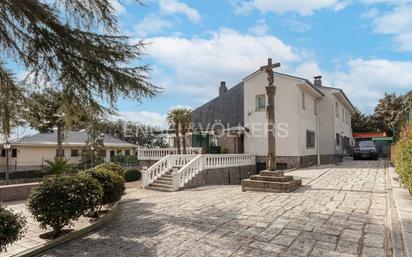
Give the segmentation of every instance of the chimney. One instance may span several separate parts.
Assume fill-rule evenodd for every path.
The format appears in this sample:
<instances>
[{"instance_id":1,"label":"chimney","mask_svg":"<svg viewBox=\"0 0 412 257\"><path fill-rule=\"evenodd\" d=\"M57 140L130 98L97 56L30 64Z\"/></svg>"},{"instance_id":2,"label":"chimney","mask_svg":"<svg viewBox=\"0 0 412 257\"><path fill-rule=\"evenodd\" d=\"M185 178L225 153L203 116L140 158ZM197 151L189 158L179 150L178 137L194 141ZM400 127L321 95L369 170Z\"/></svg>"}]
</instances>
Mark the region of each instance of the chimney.
<instances>
[{"instance_id":1,"label":"chimney","mask_svg":"<svg viewBox=\"0 0 412 257\"><path fill-rule=\"evenodd\" d=\"M315 76L314 79L314 85L320 87L322 86L322 76Z\"/></svg>"},{"instance_id":2,"label":"chimney","mask_svg":"<svg viewBox=\"0 0 412 257\"><path fill-rule=\"evenodd\" d=\"M227 92L227 89L225 81L221 81L219 89L219 97L223 95Z\"/></svg>"}]
</instances>

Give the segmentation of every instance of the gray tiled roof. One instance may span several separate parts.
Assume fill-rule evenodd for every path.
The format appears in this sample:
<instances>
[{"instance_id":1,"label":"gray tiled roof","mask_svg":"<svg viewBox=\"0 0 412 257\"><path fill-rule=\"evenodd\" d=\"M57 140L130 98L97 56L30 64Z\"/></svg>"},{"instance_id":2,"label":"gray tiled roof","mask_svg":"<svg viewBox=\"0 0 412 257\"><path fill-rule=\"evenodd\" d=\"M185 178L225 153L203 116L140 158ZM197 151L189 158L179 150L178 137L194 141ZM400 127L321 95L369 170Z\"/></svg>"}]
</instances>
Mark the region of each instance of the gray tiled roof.
<instances>
[{"instance_id":1,"label":"gray tiled roof","mask_svg":"<svg viewBox=\"0 0 412 257\"><path fill-rule=\"evenodd\" d=\"M57 145L57 132L55 131L52 133L39 133L31 136L27 136L12 142L13 145ZM86 145L87 135L86 131L69 131L66 136L63 143L65 145ZM105 134L104 141L104 146L112 146L133 147L137 147L137 145L131 144L120 139L107 134Z\"/></svg>"}]
</instances>

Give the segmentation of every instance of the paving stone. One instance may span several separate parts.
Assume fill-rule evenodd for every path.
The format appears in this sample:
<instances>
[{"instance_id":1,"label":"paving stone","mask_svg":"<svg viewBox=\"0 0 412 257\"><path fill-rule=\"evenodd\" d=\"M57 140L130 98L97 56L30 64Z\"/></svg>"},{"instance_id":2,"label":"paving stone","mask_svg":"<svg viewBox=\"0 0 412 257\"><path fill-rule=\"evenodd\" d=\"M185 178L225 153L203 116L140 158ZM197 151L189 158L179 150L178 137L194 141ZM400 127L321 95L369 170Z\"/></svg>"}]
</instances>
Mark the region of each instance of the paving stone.
<instances>
[{"instance_id":1,"label":"paving stone","mask_svg":"<svg viewBox=\"0 0 412 257\"><path fill-rule=\"evenodd\" d=\"M291 193L240 192L240 186L209 186L184 190L172 193L143 190L137 190L124 197L138 200L121 204L121 212L117 219L103 228L80 239L74 240L48 252L43 256L169 256L231 256L235 257L254 256L276 256L351 257L356 256L358 248L363 249L362 256L385 257L384 244L385 218L382 214L386 211L386 197L383 162L345 161L342 165L325 168L312 168L292 171L291 175L307 180L304 176L310 176L310 170L323 169L316 174L324 174L311 182L309 187L303 187ZM363 230L366 234L361 238Z\"/></svg>"}]
</instances>

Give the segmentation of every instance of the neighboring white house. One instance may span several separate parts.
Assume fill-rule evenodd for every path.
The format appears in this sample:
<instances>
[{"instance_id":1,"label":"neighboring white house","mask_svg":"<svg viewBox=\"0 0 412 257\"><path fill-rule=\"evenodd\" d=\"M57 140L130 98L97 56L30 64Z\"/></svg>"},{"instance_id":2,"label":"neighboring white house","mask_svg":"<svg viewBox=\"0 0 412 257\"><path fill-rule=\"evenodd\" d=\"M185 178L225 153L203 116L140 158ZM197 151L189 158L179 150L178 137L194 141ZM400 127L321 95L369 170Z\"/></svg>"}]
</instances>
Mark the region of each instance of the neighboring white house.
<instances>
[{"instance_id":1,"label":"neighboring white house","mask_svg":"<svg viewBox=\"0 0 412 257\"><path fill-rule=\"evenodd\" d=\"M323 96L319 103L320 131L320 145L321 163L329 163L336 159L336 155L345 155L349 154L350 148L354 144L352 135L351 120L351 114L354 110L354 107L348 98L342 90L338 88L329 87L322 85L322 81L320 76L315 77L314 85L325 95Z\"/></svg>"},{"instance_id":2,"label":"neighboring white house","mask_svg":"<svg viewBox=\"0 0 412 257\"><path fill-rule=\"evenodd\" d=\"M11 142L11 148L9 151L9 165L13 168L10 170L33 170L38 168L45 164L45 160L52 160L56 157L57 141L57 137L56 132L52 133L39 133L31 136L27 136ZM70 131L66 136L63 143L64 154L71 164L78 164L81 158L81 152L87 148L87 133L83 131ZM111 157L118 155L135 155L137 146L106 134L103 141L104 147L99 147L98 153L96 149L96 155L99 155L103 157L105 161L110 161ZM0 143L1 152L0 159L0 172L3 171L6 165L6 154L2 144Z\"/></svg>"}]
</instances>

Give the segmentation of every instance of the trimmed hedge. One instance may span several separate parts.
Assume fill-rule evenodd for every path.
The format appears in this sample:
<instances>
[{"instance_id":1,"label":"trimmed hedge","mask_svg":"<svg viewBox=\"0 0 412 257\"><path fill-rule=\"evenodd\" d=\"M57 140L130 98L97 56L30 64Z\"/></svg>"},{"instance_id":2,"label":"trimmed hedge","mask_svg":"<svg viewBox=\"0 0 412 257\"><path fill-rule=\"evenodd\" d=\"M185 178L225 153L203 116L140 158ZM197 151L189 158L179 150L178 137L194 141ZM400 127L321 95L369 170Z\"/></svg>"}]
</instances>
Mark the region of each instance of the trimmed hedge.
<instances>
[{"instance_id":1,"label":"trimmed hedge","mask_svg":"<svg viewBox=\"0 0 412 257\"><path fill-rule=\"evenodd\" d=\"M10 210L4 208L4 207L0 206L0 223L1 221L0 228L0 252L8 250L5 248L11 244L22 238L25 232L26 220L24 216L20 213L14 213Z\"/></svg>"},{"instance_id":2,"label":"trimmed hedge","mask_svg":"<svg viewBox=\"0 0 412 257\"><path fill-rule=\"evenodd\" d=\"M401 138L397 144L396 157L395 163L397 172L399 173L402 184L406 186L411 193L412 191L412 123L405 127L405 128L401 134Z\"/></svg>"},{"instance_id":3,"label":"trimmed hedge","mask_svg":"<svg viewBox=\"0 0 412 257\"><path fill-rule=\"evenodd\" d=\"M130 182L139 180L141 178L141 174L140 171L139 171L135 169L129 169L131 170L126 170L125 173L124 178L126 182Z\"/></svg>"},{"instance_id":4,"label":"trimmed hedge","mask_svg":"<svg viewBox=\"0 0 412 257\"><path fill-rule=\"evenodd\" d=\"M47 179L31 192L28 201L28 207L35 219L39 222L42 229L46 229L49 225L53 230L53 238L60 237L62 228L66 226L72 226L74 221L93 210L99 205L103 194L102 188L96 180L90 177L82 175L70 176L55 177L51 179Z\"/></svg>"},{"instance_id":5,"label":"trimmed hedge","mask_svg":"<svg viewBox=\"0 0 412 257\"><path fill-rule=\"evenodd\" d=\"M99 170L108 170L113 172L123 177L125 172L123 168L121 166L114 163L104 163L106 164L102 164L95 167L94 169Z\"/></svg>"},{"instance_id":6,"label":"trimmed hedge","mask_svg":"<svg viewBox=\"0 0 412 257\"><path fill-rule=\"evenodd\" d=\"M86 174L86 175L91 177L99 182L103 189L103 195L101 199L99 211L103 205L107 205L111 206L121 199L121 198L125 193L125 181L123 177L112 171L105 169L101 168L97 169L91 169L83 171L82 174Z\"/></svg>"}]
</instances>

